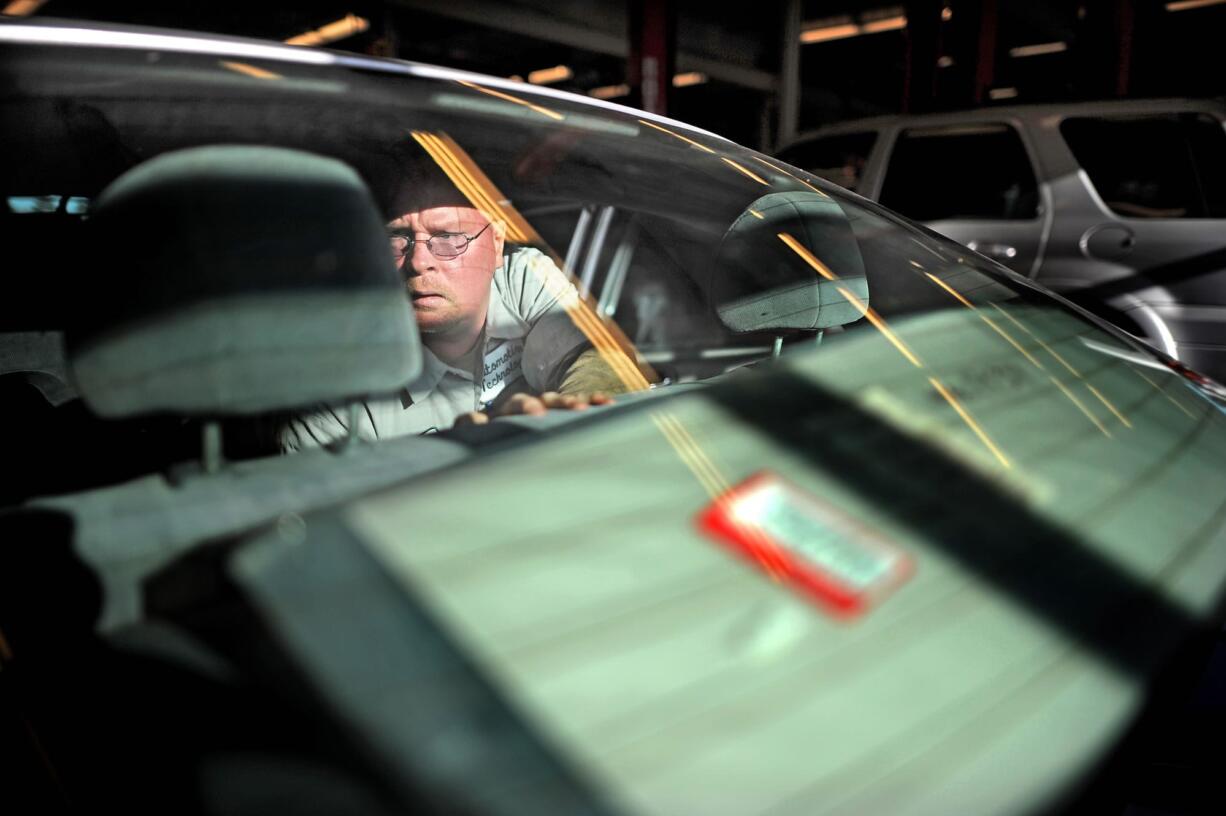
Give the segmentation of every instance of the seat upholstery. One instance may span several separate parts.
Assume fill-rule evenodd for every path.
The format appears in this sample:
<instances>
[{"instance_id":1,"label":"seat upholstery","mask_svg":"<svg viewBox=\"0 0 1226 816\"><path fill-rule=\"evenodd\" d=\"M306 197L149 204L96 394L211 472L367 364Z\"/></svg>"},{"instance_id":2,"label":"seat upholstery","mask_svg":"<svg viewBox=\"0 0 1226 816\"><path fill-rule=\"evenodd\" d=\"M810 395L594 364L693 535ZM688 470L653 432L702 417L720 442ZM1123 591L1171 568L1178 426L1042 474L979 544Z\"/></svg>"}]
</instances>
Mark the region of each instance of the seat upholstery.
<instances>
[{"instance_id":1,"label":"seat upholstery","mask_svg":"<svg viewBox=\"0 0 1226 816\"><path fill-rule=\"evenodd\" d=\"M82 397L93 410L107 418L205 419L246 418L323 403L337 404L396 391L418 373L421 355L408 297L391 260L380 218L368 191L354 171L337 161L281 148L218 146L192 149L159 156L119 177L95 202L91 227L101 260L89 293L96 307L66 331L69 366ZM232 463L215 472L150 470L128 482L27 502L26 513L52 509L70 519L73 551L95 574L104 593L97 626L110 631L142 618L144 583L150 575L203 542L219 540L293 514L335 503L466 457L464 445L437 439L408 438L393 445L364 445L341 453L325 450ZM2 555L19 568L21 549L41 542L12 542Z\"/></svg>"},{"instance_id":2,"label":"seat upholstery","mask_svg":"<svg viewBox=\"0 0 1226 816\"><path fill-rule=\"evenodd\" d=\"M119 176L94 202L88 238L94 249L94 270L84 283L87 305L65 334L74 382L87 404L102 417L115 418L166 412L197 416L247 415L335 400L395 393L420 372L421 352L403 285L387 250L381 220L370 193L355 171L337 160L278 147L220 145L181 150L156 157Z\"/></svg>"},{"instance_id":3,"label":"seat upholstery","mask_svg":"<svg viewBox=\"0 0 1226 816\"><path fill-rule=\"evenodd\" d=\"M844 325L862 317L869 298L863 259L849 219L837 202L821 193L801 191L769 194L754 201L734 222L719 244L711 293L721 320L731 330L742 333L769 330L815 330Z\"/></svg>"}]
</instances>

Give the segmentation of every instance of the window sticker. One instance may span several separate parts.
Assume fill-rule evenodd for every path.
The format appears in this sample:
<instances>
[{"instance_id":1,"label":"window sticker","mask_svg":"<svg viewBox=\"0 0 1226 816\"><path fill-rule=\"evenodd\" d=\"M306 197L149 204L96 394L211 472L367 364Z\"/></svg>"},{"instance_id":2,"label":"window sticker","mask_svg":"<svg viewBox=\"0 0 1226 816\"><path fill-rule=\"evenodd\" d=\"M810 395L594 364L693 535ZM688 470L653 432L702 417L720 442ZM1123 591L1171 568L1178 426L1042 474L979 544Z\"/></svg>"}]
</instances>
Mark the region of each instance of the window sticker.
<instances>
[{"instance_id":1,"label":"window sticker","mask_svg":"<svg viewBox=\"0 0 1226 816\"><path fill-rule=\"evenodd\" d=\"M862 614L910 576L914 569L912 559L877 532L839 509L807 493L774 474L765 471L732 488L699 513L695 521L703 532L753 563L777 581L788 585L835 617L851 619Z\"/></svg>"},{"instance_id":2,"label":"window sticker","mask_svg":"<svg viewBox=\"0 0 1226 816\"><path fill-rule=\"evenodd\" d=\"M487 352L483 360L483 366L480 401L483 406L495 399L505 388L508 383L522 376L521 363L523 354L524 344L521 340L506 340Z\"/></svg>"}]
</instances>

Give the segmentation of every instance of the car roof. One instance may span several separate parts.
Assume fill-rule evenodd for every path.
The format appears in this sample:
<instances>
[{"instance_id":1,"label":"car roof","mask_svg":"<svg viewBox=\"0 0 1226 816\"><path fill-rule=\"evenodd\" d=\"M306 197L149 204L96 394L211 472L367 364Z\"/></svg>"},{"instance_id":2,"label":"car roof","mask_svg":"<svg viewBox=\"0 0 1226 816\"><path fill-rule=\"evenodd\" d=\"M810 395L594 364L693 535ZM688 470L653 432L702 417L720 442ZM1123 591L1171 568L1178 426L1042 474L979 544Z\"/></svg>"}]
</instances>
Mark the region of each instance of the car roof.
<instances>
[{"instance_id":1,"label":"car roof","mask_svg":"<svg viewBox=\"0 0 1226 816\"><path fill-rule=\"evenodd\" d=\"M944 126L973 123L998 122L1003 120L1030 121L1052 116L1058 117L1096 115L1130 115L1178 112L1213 112L1226 115L1226 103L1216 99L1156 98L1151 99L1111 100L1083 102L1005 105L946 112L919 114L892 114L844 121L804 131L782 146L781 150L821 137L886 129L890 127Z\"/></svg>"},{"instance_id":2,"label":"car roof","mask_svg":"<svg viewBox=\"0 0 1226 816\"><path fill-rule=\"evenodd\" d=\"M407 60L363 55L345 51L299 46L251 38L179 30L88 21L37 18L29 20L0 19L0 44L34 44L42 46L97 47L194 53L347 68L441 80L478 82L485 86L525 95L562 100L589 108L612 111L727 142L724 137L675 119L584 95L495 76Z\"/></svg>"}]
</instances>

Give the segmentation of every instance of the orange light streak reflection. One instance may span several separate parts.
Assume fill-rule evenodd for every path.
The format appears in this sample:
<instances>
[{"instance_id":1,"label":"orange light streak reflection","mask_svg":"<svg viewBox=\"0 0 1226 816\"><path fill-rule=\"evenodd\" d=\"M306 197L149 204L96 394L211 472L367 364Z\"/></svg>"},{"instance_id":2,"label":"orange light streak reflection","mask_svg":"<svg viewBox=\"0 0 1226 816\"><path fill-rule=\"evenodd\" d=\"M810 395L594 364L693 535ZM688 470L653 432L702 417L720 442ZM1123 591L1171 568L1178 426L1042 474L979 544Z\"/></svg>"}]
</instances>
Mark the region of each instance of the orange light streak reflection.
<instances>
[{"instance_id":1,"label":"orange light streak reflection","mask_svg":"<svg viewBox=\"0 0 1226 816\"><path fill-rule=\"evenodd\" d=\"M831 281L839 280L837 276L802 244L787 232L776 234L783 242L824 278Z\"/></svg>"},{"instance_id":2,"label":"orange light streak reflection","mask_svg":"<svg viewBox=\"0 0 1226 816\"><path fill-rule=\"evenodd\" d=\"M1002 309L996 304L991 304L996 310L1007 318L1043 347L1045 351L1060 363L1072 374L1079 379L1090 393L1104 405L1112 414L1116 416L1125 427L1132 429L1132 424L1105 395L1087 381L1079 371L1061 355L1032 333L1022 324Z\"/></svg>"},{"instance_id":3,"label":"orange light streak reflection","mask_svg":"<svg viewBox=\"0 0 1226 816\"><path fill-rule=\"evenodd\" d=\"M1087 382L1084 384L1088 390L1106 406L1111 413L1127 428L1131 429L1133 427L1131 422L1094 386Z\"/></svg>"},{"instance_id":4,"label":"orange light streak reflection","mask_svg":"<svg viewBox=\"0 0 1226 816\"><path fill-rule=\"evenodd\" d=\"M284 77L277 73L245 63L233 61L219 61L220 65L227 69L253 78L267 80L280 80Z\"/></svg>"},{"instance_id":5,"label":"orange light streak reflection","mask_svg":"<svg viewBox=\"0 0 1226 816\"><path fill-rule=\"evenodd\" d=\"M929 377L929 382L953 408L1003 466L1008 469L1012 467L1010 461L991 439L986 432L943 384L934 377Z\"/></svg>"},{"instance_id":6,"label":"orange light streak reflection","mask_svg":"<svg viewBox=\"0 0 1226 816\"><path fill-rule=\"evenodd\" d=\"M1055 377L1051 375L1050 380L1104 435L1111 439L1112 435L1103 423L1062 383Z\"/></svg>"},{"instance_id":7,"label":"orange light streak reflection","mask_svg":"<svg viewBox=\"0 0 1226 816\"><path fill-rule=\"evenodd\" d=\"M652 413L653 422L676 452L679 458L690 470L711 499L719 505L721 514L732 521L753 542L750 550L773 581L777 581L788 572L786 560L775 545L758 525L738 518L730 495L731 485L686 428L672 413Z\"/></svg>"},{"instance_id":8,"label":"orange light streak reflection","mask_svg":"<svg viewBox=\"0 0 1226 816\"><path fill-rule=\"evenodd\" d=\"M944 281L930 273L925 272L926 276L973 312L1029 361L1033 365L1039 369L1044 371L1044 366L1006 331L1000 327L990 318L985 315L960 293L955 290Z\"/></svg>"},{"instance_id":9,"label":"orange light streak reflection","mask_svg":"<svg viewBox=\"0 0 1226 816\"><path fill-rule=\"evenodd\" d=\"M923 368L923 364L919 359L888 326L884 320L854 294L844 287L837 287L837 291L863 314L870 322L907 360L917 367Z\"/></svg>"},{"instance_id":10,"label":"orange light streak reflection","mask_svg":"<svg viewBox=\"0 0 1226 816\"><path fill-rule=\"evenodd\" d=\"M1084 379L1065 359L1032 333L1021 323L995 304L991 304L994 308L1042 346L1052 356L1082 381L1083 385L1127 428L1132 428L1131 422L1096 388ZM974 312L1039 370L1046 371L1045 367L1010 335L944 281L925 271L927 277L954 297L965 306ZM1111 434L1098 418L1066 387L1052 375L1051 380L1068 399L1104 434L1110 438Z\"/></svg>"},{"instance_id":11,"label":"orange light streak reflection","mask_svg":"<svg viewBox=\"0 0 1226 816\"><path fill-rule=\"evenodd\" d=\"M762 158L757 156L752 156L754 160L790 177L819 195L825 198L830 198L827 194L809 182L800 178L786 169Z\"/></svg>"},{"instance_id":12,"label":"orange light streak reflection","mask_svg":"<svg viewBox=\"0 0 1226 816\"><path fill-rule=\"evenodd\" d=\"M838 291L848 302L852 303L887 340L909 361L917 367L924 367L916 354L893 332L879 315L853 293L844 287L838 287ZM810 252L807 248L788 233L777 233L777 237L827 280L834 281L841 280L824 263Z\"/></svg>"},{"instance_id":13,"label":"orange light streak reflection","mask_svg":"<svg viewBox=\"0 0 1226 816\"><path fill-rule=\"evenodd\" d=\"M1153 380L1137 368L1131 368L1135 373L1157 391L1182 412L1190 418L1195 418L1195 415L1190 411L1179 401L1170 395L1163 386Z\"/></svg>"},{"instance_id":14,"label":"orange light streak reflection","mask_svg":"<svg viewBox=\"0 0 1226 816\"><path fill-rule=\"evenodd\" d=\"M1079 379L1083 378L1078 370L1061 355L1040 338L1035 335L1023 324L1004 310L996 303L989 304L999 313L1013 324L1020 330L1037 342L1044 350L1072 374Z\"/></svg>"},{"instance_id":15,"label":"orange light streak reflection","mask_svg":"<svg viewBox=\"0 0 1226 816\"><path fill-rule=\"evenodd\" d=\"M508 237L513 241L530 244L545 244L542 239L460 146L447 136L414 130L412 136L471 203L490 220L506 223ZM551 288L550 293L557 297L573 323L589 340L606 363L630 391L645 390L649 384L648 379L619 343L608 326L597 316L589 303L572 295L571 291ZM541 281L549 287L553 282L548 277Z\"/></svg>"},{"instance_id":16,"label":"orange light streak reflection","mask_svg":"<svg viewBox=\"0 0 1226 816\"><path fill-rule=\"evenodd\" d=\"M556 121L560 121L564 119L563 115L557 112L515 96L478 85L472 82L464 80L457 80L460 84L488 95L526 107L538 113Z\"/></svg>"},{"instance_id":17,"label":"orange light streak reflection","mask_svg":"<svg viewBox=\"0 0 1226 816\"><path fill-rule=\"evenodd\" d=\"M639 123L669 135L692 146L711 154L715 154L716 151L689 138L672 130L643 119L638 119Z\"/></svg>"},{"instance_id":18,"label":"orange light streak reflection","mask_svg":"<svg viewBox=\"0 0 1226 816\"><path fill-rule=\"evenodd\" d=\"M721 160L747 177L765 186L771 186L769 182L737 162L726 157L721 157Z\"/></svg>"}]
</instances>

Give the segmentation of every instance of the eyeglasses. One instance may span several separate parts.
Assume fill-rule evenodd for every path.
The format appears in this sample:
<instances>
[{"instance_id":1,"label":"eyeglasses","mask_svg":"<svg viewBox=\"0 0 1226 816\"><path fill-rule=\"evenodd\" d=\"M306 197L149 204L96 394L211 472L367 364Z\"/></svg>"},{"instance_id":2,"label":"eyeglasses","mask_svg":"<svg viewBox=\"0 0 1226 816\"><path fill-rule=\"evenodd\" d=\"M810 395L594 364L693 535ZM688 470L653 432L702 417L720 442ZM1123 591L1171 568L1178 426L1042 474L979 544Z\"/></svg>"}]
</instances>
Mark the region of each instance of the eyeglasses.
<instances>
[{"instance_id":1,"label":"eyeglasses","mask_svg":"<svg viewBox=\"0 0 1226 816\"><path fill-rule=\"evenodd\" d=\"M479 232L471 236L463 233L442 232L433 235L424 242L433 256L440 259L453 259L463 254L471 243L491 226L488 222ZM412 232L401 233L397 232L389 232L389 240L393 256L398 259L407 256L411 256L419 239L415 238Z\"/></svg>"}]
</instances>

